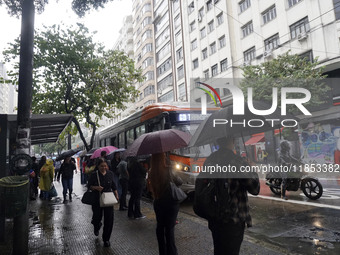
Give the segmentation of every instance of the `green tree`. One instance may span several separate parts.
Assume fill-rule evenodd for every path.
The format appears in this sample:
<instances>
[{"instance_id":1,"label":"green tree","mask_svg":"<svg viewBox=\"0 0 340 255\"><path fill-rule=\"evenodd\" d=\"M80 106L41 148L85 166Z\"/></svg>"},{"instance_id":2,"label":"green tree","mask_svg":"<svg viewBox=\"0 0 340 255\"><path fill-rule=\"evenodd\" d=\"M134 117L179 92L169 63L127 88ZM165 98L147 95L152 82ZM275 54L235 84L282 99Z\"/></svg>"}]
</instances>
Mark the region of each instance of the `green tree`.
<instances>
[{"instance_id":1,"label":"green tree","mask_svg":"<svg viewBox=\"0 0 340 255\"><path fill-rule=\"evenodd\" d=\"M34 65L33 94L32 107L33 113L47 113L52 114L61 113L74 114L73 122L78 130L86 149L91 149L98 122L104 116L113 118L114 108L124 109L124 102L128 102L137 96L138 92L131 84L137 81L142 81L141 71L135 69L133 60L121 51L105 51L103 45L93 42L93 35L82 23L74 26L64 28L59 25L54 25L50 27L46 27L41 31L36 32L34 43ZM18 40L10 45L10 48L4 51L5 60L9 61L17 58L20 49ZM86 125L92 129L92 135L89 145L83 135L80 124L84 119ZM18 67L18 62L15 66L15 72L8 75L13 78L12 83L16 82Z\"/></svg>"},{"instance_id":2,"label":"green tree","mask_svg":"<svg viewBox=\"0 0 340 255\"><path fill-rule=\"evenodd\" d=\"M242 68L244 78L241 82L241 87L246 94L247 92L247 88L253 88L253 99L270 102L272 101L272 88L274 87L278 88L278 105L280 108L281 102L281 88L286 87L296 87L308 89L311 94L311 100L304 105L309 106L314 106L319 105L325 102L326 96L330 88L323 83L323 79L326 77L323 73L323 68L317 67L320 65L316 58L312 62L298 55L287 52L269 61L256 65L246 66ZM299 98L300 95L292 93L293 94L289 94L289 98ZM292 108L288 108L288 110L296 110Z\"/></svg>"}]
</instances>

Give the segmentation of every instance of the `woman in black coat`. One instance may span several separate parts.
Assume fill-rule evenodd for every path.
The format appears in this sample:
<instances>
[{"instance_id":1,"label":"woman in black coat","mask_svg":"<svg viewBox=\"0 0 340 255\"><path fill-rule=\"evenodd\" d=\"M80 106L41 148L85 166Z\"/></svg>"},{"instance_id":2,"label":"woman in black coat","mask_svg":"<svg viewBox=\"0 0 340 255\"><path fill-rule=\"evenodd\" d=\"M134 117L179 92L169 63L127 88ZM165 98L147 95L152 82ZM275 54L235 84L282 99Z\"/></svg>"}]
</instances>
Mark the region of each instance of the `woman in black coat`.
<instances>
[{"instance_id":1,"label":"woman in black coat","mask_svg":"<svg viewBox=\"0 0 340 255\"><path fill-rule=\"evenodd\" d=\"M113 172L109 171L109 167L107 162L103 159L99 158L96 165L97 170L92 173L88 181L88 188L98 193L98 198L96 202L92 206L93 215L91 223L94 225L94 232L95 236L99 236L99 231L102 225L101 221L104 213L104 225L102 237L105 248L110 246L109 240L112 232L114 219L114 210L113 206L109 207L100 207L99 197L99 193L112 191L117 199L118 202L118 195L116 185L115 185ZM99 186L98 179L99 178L100 185Z\"/></svg>"}]
</instances>

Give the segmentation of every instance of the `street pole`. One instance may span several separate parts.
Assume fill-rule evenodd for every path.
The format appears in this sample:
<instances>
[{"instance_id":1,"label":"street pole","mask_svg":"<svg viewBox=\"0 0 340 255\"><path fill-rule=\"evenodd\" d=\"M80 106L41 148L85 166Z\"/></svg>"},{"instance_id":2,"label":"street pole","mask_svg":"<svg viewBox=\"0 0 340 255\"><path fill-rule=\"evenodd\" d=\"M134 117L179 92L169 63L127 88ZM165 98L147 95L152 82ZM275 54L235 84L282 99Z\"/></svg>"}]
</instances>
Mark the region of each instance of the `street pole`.
<instances>
[{"instance_id":1,"label":"street pole","mask_svg":"<svg viewBox=\"0 0 340 255\"><path fill-rule=\"evenodd\" d=\"M32 75L33 71L33 52L34 30L34 17L35 13L34 0L23 0L22 5L21 36L20 47L19 82L18 95L17 133L17 142L16 155L21 154L27 154L29 155L31 143L30 135L31 123L32 88L32 83L33 79ZM22 215L14 217L13 226L13 254L28 254L28 209L28 199L26 212Z\"/></svg>"}]
</instances>

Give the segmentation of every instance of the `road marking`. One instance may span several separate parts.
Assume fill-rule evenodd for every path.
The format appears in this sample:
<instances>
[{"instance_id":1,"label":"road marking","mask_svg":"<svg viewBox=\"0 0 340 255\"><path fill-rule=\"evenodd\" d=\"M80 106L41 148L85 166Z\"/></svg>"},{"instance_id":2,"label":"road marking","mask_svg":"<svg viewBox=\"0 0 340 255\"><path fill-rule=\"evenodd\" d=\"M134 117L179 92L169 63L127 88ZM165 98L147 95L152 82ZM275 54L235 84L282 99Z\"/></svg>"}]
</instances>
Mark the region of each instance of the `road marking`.
<instances>
[{"instance_id":1,"label":"road marking","mask_svg":"<svg viewBox=\"0 0 340 255\"><path fill-rule=\"evenodd\" d=\"M274 200L276 201L290 203L303 205L310 206L318 207L323 208L328 208L333 209L340 210L340 206L330 205L325 204L321 204L310 202L303 201L291 200L285 200L280 198L264 196L262 195L254 196L250 194L248 195L255 198L260 198L270 200Z\"/></svg>"}]
</instances>

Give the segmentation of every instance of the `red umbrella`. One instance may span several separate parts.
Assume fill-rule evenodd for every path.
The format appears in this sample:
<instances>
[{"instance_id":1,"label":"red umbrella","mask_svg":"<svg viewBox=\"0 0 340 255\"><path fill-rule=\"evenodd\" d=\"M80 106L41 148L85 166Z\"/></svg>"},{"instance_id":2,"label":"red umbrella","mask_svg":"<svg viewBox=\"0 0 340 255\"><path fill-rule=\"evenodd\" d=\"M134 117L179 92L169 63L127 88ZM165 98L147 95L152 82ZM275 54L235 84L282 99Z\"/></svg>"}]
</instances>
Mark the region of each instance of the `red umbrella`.
<instances>
[{"instance_id":1,"label":"red umbrella","mask_svg":"<svg viewBox=\"0 0 340 255\"><path fill-rule=\"evenodd\" d=\"M108 155L111 151L112 152L118 149L119 148L117 148L113 146L105 146L107 147L102 147L94 151L94 152L91 157L91 159L97 158L101 156L101 152L104 151L106 151Z\"/></svg>"},{"instance_id":2,"label":"red umbrella","mask_svg":"<svg viewBox=\"0 0 340 255\"><path fill-rule=\"evenodd\" d=\"M191 136L190 134L185 132L173 129L169 129L167 130L163 130L150 133L144 134L135 140L128 150L125 151L125 156L133 156L158 153L170 151L174 149L185 147L187 146L190 140Z\"/></svg>"}]
</instances>

